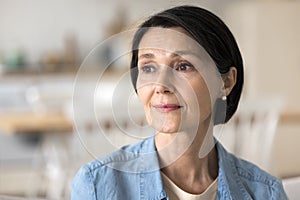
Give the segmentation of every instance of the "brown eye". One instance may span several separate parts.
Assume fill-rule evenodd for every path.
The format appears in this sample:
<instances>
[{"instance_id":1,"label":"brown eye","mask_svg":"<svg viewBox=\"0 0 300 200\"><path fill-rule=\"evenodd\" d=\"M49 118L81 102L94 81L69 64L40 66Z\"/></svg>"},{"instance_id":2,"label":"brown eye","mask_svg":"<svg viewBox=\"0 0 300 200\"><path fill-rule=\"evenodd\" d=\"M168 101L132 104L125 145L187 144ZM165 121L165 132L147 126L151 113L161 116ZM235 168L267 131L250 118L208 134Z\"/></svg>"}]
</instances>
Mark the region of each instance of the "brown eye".
<instances>
[{"instance_id":1,"label":"brown eye","mask_svg":"<svg viewBox=\"0 0 300 200\"><path fill-rule=\"evenodd\" d=\"M194 68L191 64L187 63L179 63L177 67L176 66L175 70L180 71L189 71L193 69Z\"/></svg>"}]
</instances>

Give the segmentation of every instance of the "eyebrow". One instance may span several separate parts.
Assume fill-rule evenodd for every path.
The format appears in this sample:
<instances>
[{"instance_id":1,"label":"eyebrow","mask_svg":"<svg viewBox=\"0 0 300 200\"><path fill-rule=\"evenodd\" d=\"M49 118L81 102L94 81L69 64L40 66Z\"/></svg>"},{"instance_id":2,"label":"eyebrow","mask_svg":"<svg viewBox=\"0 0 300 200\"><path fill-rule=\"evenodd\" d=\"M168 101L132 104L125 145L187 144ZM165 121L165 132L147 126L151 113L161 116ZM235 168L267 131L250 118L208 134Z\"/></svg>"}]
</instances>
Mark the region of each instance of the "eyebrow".
<instances>
[{"instance_id":1,"label":"eyebrow","mask_svg":"<svg viewBox=\"0 0 300 200\"><path fill-rule=\"evenodd\" d=\"M179 50L181 51L176 51L173 53L174 57L179 56L188 55L192 55L199 58L199 55L189 50Z\"/></svg>"},{"instance_id":2,"label":"eyebrow","mask_svg":"<svg viewBox=\"0 0 300 200\"><path fill-rule=\"evenodd\" d=\"M138 60L143 59L151 59L155 57L156 56L152 53L147 53L140 55L138 58Z\"/></svg>"},{"instance_id":3,"label":"eyebrow","mask_svg":"<svg viewBox=\"0 0 300 200\"><path fill-rule=\"evenodd\" d=\"M176 57L186 55L192 55L198 58L199 58L201 57L197 54L191 51L187 50L178 50L180 51L176 51L172 53L172 57ZM141 55L137 58L140 60L141 59L150 59L155 58L155 54L151 53L146 53Z\"/></svg>"}]
</instances>

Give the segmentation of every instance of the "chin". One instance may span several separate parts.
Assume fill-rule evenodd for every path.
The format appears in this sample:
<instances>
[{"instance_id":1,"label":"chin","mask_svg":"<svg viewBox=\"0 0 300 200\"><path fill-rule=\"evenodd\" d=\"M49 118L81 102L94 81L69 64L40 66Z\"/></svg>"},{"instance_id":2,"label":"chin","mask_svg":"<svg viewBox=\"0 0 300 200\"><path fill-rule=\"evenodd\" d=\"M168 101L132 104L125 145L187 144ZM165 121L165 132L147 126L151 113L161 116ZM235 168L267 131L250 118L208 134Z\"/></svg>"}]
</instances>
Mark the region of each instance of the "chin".
<instances>
[{"instance_id":1,"label":"chin","mask_svg":"<svg viewBox=\"0 0 300 200\"><path fill-rule=\"evenodd\" d=\"M160 129L162 130L158 130L158 132L168 134L174 134L178 133L178 130L166 129Z\"/></svg>"},{"instance_id":2,"label":"chin","mask_svg":"<svg viewBox=\"0 0 300 200\"><path fill-rule=\"evenodd\" d=\"M159 126L161 127L156 126L153 126L155 130L159 131L157 132L167 133L171 134L176 133L179 131L179 127L171 127L165 126L163 127Z\"/></svg>"},{"instance_id":3,"label":"chin","mask_svg":"<svg viewBox=\"0 0 300 200\"><path fill-rule=\"evenodd\" d=\"M154 120L151 125L156 131L166 133L177 133L179 131L180 127L179 125L180 123L175 122L172 120L168 120L164 122L163 120Z\"/></svg>"}]
</instances>

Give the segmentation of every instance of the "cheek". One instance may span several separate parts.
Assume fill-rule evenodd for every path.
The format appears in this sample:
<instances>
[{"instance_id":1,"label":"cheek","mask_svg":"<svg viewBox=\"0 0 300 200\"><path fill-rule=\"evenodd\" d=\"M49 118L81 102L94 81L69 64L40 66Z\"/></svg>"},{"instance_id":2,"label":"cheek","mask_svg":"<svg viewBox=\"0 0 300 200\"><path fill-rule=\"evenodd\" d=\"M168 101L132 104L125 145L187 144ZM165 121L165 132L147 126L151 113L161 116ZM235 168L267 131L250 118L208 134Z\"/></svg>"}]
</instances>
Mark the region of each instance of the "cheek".
<instances>
[{"instance_id":1,"label":"cheek","mask_svg":"<svg viewBox=\"0 0 300 200\"><path fill-rule=\"evenodd\" d=\"M147 96L147 91L146 93L145 89L141 88L143 89L138 89L137 92L139 98L143 105L145 105L147 101L148 97Z\"/></svg>"},{"instance_id":2,"label":"cheek","mask_svg":"<svg viewBox=\"0 0 300 200\"><path fill-rule=\"evenodd\" d=\"M138 89L137 88L137 93L139 98L141 102L145 108L148 106L149 106L153 92L153 87L150 85L146 86L144 86Z\"/></svg>"},{"instance_id":3,"label":"cheek","mask_svg":"<svg viewBox=\"0 0 300 200\"><path fill-rule=\"evenodd\" d=\"M198 100L198 104L201 111L204 112L210 111L212 110L211 105L212 107L211 101L212 101L210 93L207 88L208 87L203 87L205 88L199 88L199 92L200 91L197 95Z\"/></svg>"},{"instance_id":4,"label":"cheek","mask_svg":"<svg viewBox=\"0 0 300 200\"><path fill-rule=\"evenodd\" d=\"M146 119L149 125L150 124L152 123L150 112L150 102L152 94L151 89L153 87L145 86L140 88L137 91L138 96L140 100L143 105Z\"/></svg>"},{"instance_id":5,"label":"cheek","mask_svg":"<svg viewBox=\"0 0 300 200\"><path fill-rule=\"evenodd\" d=\"M191 109L200 111L200 116L205 118L206 117L211 113L212 107L212 103L210 102L214 101L211 99L211 95L204 81L202 80L198 80L194 82L191 82L191 86L192 86L194 94L189 95L190 97L189 101L193 102L194 106L198 106L198 108L192 106L193 108ZM193 101L192 99L193 97Z\"/></svg>"}]
</instances>

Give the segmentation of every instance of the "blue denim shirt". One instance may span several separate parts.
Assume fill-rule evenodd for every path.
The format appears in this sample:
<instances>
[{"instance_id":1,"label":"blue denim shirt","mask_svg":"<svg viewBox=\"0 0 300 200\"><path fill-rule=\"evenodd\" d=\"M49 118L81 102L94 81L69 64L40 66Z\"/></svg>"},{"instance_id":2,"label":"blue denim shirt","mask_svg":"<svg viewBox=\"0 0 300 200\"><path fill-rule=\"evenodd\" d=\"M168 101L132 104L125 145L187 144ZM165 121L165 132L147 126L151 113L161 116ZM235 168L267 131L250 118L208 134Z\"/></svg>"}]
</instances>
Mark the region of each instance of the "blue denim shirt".
<instances>
[{"instance_id":1,"label":"blue denim shirt","mask_svg":"<svg viewBox=\"0 0 300 200\"><path fill-rule=\"evenodd\" d=\"M126 146L100 159L91 162L81 168L73 179L71 200L113 200L117 199L126 200L167 200L168 198L163 186L158 159L154 142L154 136L134 145ZM219 164L218 184L217 199L228 200L239 200L254 199L265 200L269 199L276 200L283 200L287 198L280 180L270 175L249 162L242 160L227 152L218 141L216 144L218 154Z\"/></svg>"}]
</instances>

